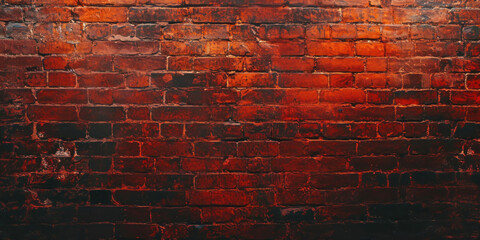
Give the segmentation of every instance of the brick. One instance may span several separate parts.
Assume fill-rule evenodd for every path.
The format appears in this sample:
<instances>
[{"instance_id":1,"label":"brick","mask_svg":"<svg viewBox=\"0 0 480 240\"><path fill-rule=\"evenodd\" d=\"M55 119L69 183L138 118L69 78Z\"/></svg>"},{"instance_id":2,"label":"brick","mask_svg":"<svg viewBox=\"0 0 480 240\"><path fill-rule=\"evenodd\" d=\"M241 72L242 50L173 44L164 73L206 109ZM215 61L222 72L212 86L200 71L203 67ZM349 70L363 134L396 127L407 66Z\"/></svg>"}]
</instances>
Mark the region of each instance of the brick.
<instances>
[{"instance_id":1,"label":"brick","mask_svg":"<svg viewBox=\"0 0 480 240\"><path fill-rule=\"evenodd\" d=\"M399 122L382 122L378 124L378 134L383 137L397 137L401 135L402 135L403 129L403 124Z\"/></svg>"},{"instance_id":2,"label":"brick","mask_svg":"<svg viewBox=\"0 0 480 240\"><path fill-rule=\"evenodd\" d=\"M205 57L201 58L195 58L194 61L194 69L197 71L203 71L208 70L217 71L221 69L223 69L229 71L239 71L243 69L243 62L241 58L221 57Z\"/></svg>"},{"instance_id":3,"label":"brick","mask_svg":"<svg viewBox=\"0 0 480 240\"><path fill-rule=\"evenodd\" d=\"M78 142L74 145L76 146L76 150L78 155L95 156L107 156L112 155L115 151L115 142Z\"/></svg>"},{"instance_id":4,"label":"brick","mask_svg":"<svg viewBox=\"0 0 480 240\"><path fill-rule=\"evenodd\" d=\"M330 86L333 87L353 87L354 85L354 78L352 74L331 74L330 77Z\"/></svg>"},{"instance_id":5,"label":"brick","mask_svg":"<svg viewBox=\"0 0 480 240\"><path fill-rule=\"evenodd\" d=\"M365 22L372 23L393 23L393 11L385 9L379 8L345 8L342 13L343 13L343 21L350 23L361 23Z\"/></svg>"},{"instance_id":6,"label":"brick","mask_svg":"<svg viewBox=\"0 0 480 240\"><path fill-rule=\"evenodd\" d=\"M193 70L193 60L191 57L185 56L171 56L167 58L168 64L168 70Z\"/></svg>"},{"instance_id":7,"label":"brick","mask_svg":"<svg viewBox=\"0 0 480 240\"><path fill-rule=\"evenodd\" d=\"M384 56L385 52L384 44L380 43L368 42L357 42L355 46L356 50L356 54L362 56L374 56L379 57Z\"/></svg>"},{"instance_id":8,"label":"brick","mask_svg":"<svg viewBox=\"0 0 480 240\"><path fill-rule=\"evenodd\" d=\"M73 15L71 10L67 8L53 7L43 7L39 8L30 8L26 9L25 16L26 20L30 21L41 22L68 22L72 20L73 20Z\"/></svg>"},{"instance_id":9,"label":"brick","mask_svg":"<svg viewBox=\"0 0 480 240\"><path fill-rule=\"evenodd\" d=\"M35 54L37 50L36 49L36 42L32 40L19 40L3 39L1 40L0 41L0 51L3 53L11 55L12 55Z\"/></svg>"},{"instance_id":10,"label":"brick","mask_svg":"<svg viewBox=\"0 0 480 240\"><path fill-rule=\"evenodd\" d=\"M86 103L87 101L87 94L86 90L68 89L63 89L59 90L53 89L45 89L37 91L37 99L39 103L43 103L64 104L69 103L73 104Z\"/></svg>"},{"instance_id":11,"label":"brick","mask_svg":"<svg viewBox=\"0 0 480 240\"><path fill-rule=\"evenodd\" d=\"M309 141L307 147L307 153L312 156L320 155L321 156L337 156L355 154L356 152L356 142L352 141L340 141L334 140L336 141Z\"/></svg>"},{"instance_id":12,"label":"brick","mask_svg":"<svg viewBox=\"0 0 480 240\"><path fill-rule=\"evenodd\" d=\"M118 24L111 25L111 30L112 38L118 38L123 39L121 38L126 38L126 40L131 39L129 40L134 40L133 38L135 34L135 27L133 24L125 23L116 23Z\"/></svg>"},{"instance_id":13,"label":"brick","mask_svg":"<svg viewBox=\"0 0 480 240\"><path fill-rule=\"evenodd\" d=\"M240 73L230 76L227 80L227 86L230 87L273 87L275 84L275 76L269 75L271 74L261 73Z\"/></svg>"},{"instance_id":14,"label":"brick","mask_svg":"<svg viewBox=\"0 0 480 240\"><path fill-rule=\"evenodd\" d=\"M260 156L275 156L279 154L279 143L277 142L239 142L238 145L238 155L241 156L247 157Z\"/></svg>"},{"instance_id":15,"label":"brick","mask_svg":"<svg viewBox=\"0 0 480 240\"><path fill-rule=\"evenodd\" d=\"M54 87L75 87L77 82L76 79L76 75L70 72L49 72L48 75L48 85Z\"/></svg>"},{"instance_id":16,"label":"brick","mask_svg":"<svg viewBox=\"0 0 480 240\"><path fill-rule=\"evenodd\" d=\"M136 173L144 173L153 172L153 161L151 161L146 158L129 158L123 157L121 158L114 158L114 169L121 172Z\"/></svg>"},{"instance_id":17,"label":"brick","mask_svg":"<svg viewBox=\"0 0 480 240\"><path fill-rule=\"evenodd\" d=\"M392 104L393 102L393 93L390 91L368 91L367 94L367 101L368 103L377 104Z\"/></svg>"},{"instance_id":18,"label":"brick","mask_svg":"<svg viewBox=\"0 0 480 240\"><path fill-rule=\"evenodd\" d=\"M152 79L152 84L160 88L169 87L187 87L202 86L206 86L208 82L210 75L204 74L182 73L153 73L151 77Z\"/></svg>"},{"instance_id":19,"label":"brick","mask_svg":"<svg viewBox=\"0 0 480 240\"><path fill-rule=\"evenodd\" d=\"M114 124L113 127L113 136L116 137L124 138L145 137L158 137L159 135L159 128L158 124L154 123L146 123L142 124L132 123L130 124L126 123L124 124L120 123L118 124Z\"/></svg>"},{"instance_id":20,"label":"brick","mask_svg":"<svg viewBox=\"0 0 480 240\"><path fill-rule=\"evenodd\" d=\"M407 39L409 35L409 29L407 26L401 25L384 25L382 29L381 35L382 40L396 40Z\"/></svg>"},{"instance_id":21,"label":"brick","mask_svg":"<svg viewBox=\"0 0 480 240\"><path fill-rule=\"evenodd\" d=\"M478 40L480 37L480 27L478 26L466 26L462 28L463 36L465 39L474 40Z\"/></svg>"},{"instance_id":22,"label":"brick","mask_svg":"<svg viewBox=\"0 0 480 240\"><path fill-rule=\"evenodd\" d=\"M93 53L101 55L102 54L152 54L158 52L159 48L158 43L150 41L132 42L107 41L98 41L94 43L94 44L92 49Z\"/></svg>"},{"instance_id":23,"label":"brick","mask_svg":"<svg viewBox=\"0 0 480 240\"><path fill-rule=\"evenodd\" d=\"M44 5L59 5L70 6L74 6L78 4L78 0L68 0L64 1L56 0L51 1L49 0L39 0L35 1L35 4ZM29 0L27 0L28 3ZM11 0L14 1L16 0Z\"/></svg>"},{"instance_id":24,"label":"brick","mask_svg":"<svg viewBox=\"0 0 480 240\"><path fill-rule=\"evenodd\" d=\"M345 42L323 42L317 41L313 42L307 42L307 46L308 52L310 55L319 56L353 56L354 54L354 45L353 43Z\"/></svg>"},{"instance_id":25,"label":"brick","mask_svg":"<svg viewBox=\"0 0 480 240\"><path fill-rule=\"evenodd\" d=\"M230 118L231 114L230 108L226 107L172 107L169 106L165 107L161 107L152 109L152 120L174 120L181 116L185 119L194 120L201 120L224 121Z\"/></svg>"},{"instance_id":26,"label":"brick","mask_svg":"<svg viewBox=\"0 0 480 240\"><path fill-rule=\"evenodd\" d=\"M113 104L113 94L112 90L98 89L89 89L88 92L89 103L98 104L109 105Z\"/></svg>"},{"instance_id":27,"label":"brick","mask_svg":"<svg viewBox=\"0 0 480 240\"><path fill-rule=\"evenodd\" d=\"M260 38L263 39L273 40L284 39L291 39L304 38L305 34L304 26L300 25L296 25L292 24L293 25L263 25L259 27L258 32Z\"/></svg>"},{"instance_id":28,"label":"brick","mask_svg":"<svg viewBox=\"0 0 480 240\"><path fill-rule=\"evenodd\" d=\"M113 65L112 60L114 59L110 56L103 56L93 55L91 56L87 56L82 58L76 59L70 62L67 62L67 67L73 69L78 70L82 70L87 69L90 71L112 71L113 69ZM62 62L62 67L63 65L63 60ZM53 68L56 69L58 68Z\"/></svg>"},{"instance_id":29,"label":"brick","mask_svg":"<svg viewBox=\"0 0 480 240\"><path fill-rule=\"evenodd\" d=\"M37 120L68 121L73 121L78 120L78 117L76 109L74 106L48 106L36 105L32 105L27 108L27 115L29 119L33 120Z\"/></svg>"},{"instance_id":30,"label":"brick","mask_svg":"<svg viewBox=\"0 0 480 240\"><path fill-rule=\"evenodd\" d=\"M0 9L0 21L21 21L23 16L22 11L22 9L18 7L14 7L2 6Z\"/></svg>"},{"instance_id":31,"label":"brick","mask_svg":"<svg viewBox=\"0 0 480 240\"><path fill-rule=\"evenodd\" d=\"M125 22L127 19L127 8L119 7L103 7L101 8L97 7L85 7L81 8L75 8L74 13L80 21L91 22Z\"/></svg>"},{"instance_id":32,"label":"brick","mask_svg":"<svg viewBox=\"0 0 480 240\"><path fill-rule=\"evenodd\" d=\"M80 110L79 115L81 119L91 121L117 121L124 120L125 118L125 113L123 108L121 107L81 107Z\"/></svg>"},{"instance_id":33,"label":"brick","mask_svg":"<svg viewBox=\"0 0 480 240\"><path fill-rule=\"evenodd\" d=\"M360 59L354 58L320 58L316 59L316 70L322 71L341 72L360 72L364 71L364 61Z\"/></svg>"},{"instance_id":34,"label":"brick","mask_svg":"<svg viewBox=\"0 0 480 240\"><path fill-rule=\"evenodd\" d=\"M450 18L449 10L445 9L414 9L400 8L394 10L394 19L396 23L448 23Z\"/></svg>"},{"instance_id":35,"label":"brick","mask_svg":"<svg viewBox=\"0 0 480 240\"><path fill-rule=\"evenodd\" d=\"M399 80L395 79L395 76L392 76L386 75L382 73L362 73L356 75L355 83L357 87L368 88L380 88L393 87L397 88L402 86L402 84L401 80Z\"/></svg>"},{"instance_id":36,"label":"brick","mask_svg":"<svg viewBox=\"0 0 480 240\"><path fill-rule=\"evenodd\" d=\"M239 10L235 8L229 7L225 7L221 8L217 7L204 7L202 8L193 8L190 16L193 22L197 23L234 23L240 17Z\"/></svg>"},{"instance_id":37,"label":"brick","mask_svg":"<svg viewBox=\"0 0 480 240\"><path fill-rule=\"evenodd\" d=\"M349 163L352 168L358 171L367 171L371 170L375 171L380 170L391 170L395 168L396 168L398 160L394 157L385 156L387 157L379 156L365 156L363 157L355 157L351 159Z\"/></svg>"},{"instance_id":38,"label":"brick","mask_svg":"<svg viewBox=\"0 0 480 240\"><path fill-rule=\"evenodd\" d=\"M319 74L313 74L293 73L287 73L283 74L279 75L278 85L281 87L290 88L288 87L309 88L313 88L311 87L319 88L323 88L328 86L328 77L327 75Z\"/></svg>"},{"instance_id":39,"label":"brick","mask_svg":"<svg viewBox=\"0 0 480 240\"><path fill-rule=\"evenodd\" d=\"M381 155L400 154L404 154L408 152L408 143L403 140L380 140L376 141L360 141L358 145L358 155Z\"/></svg>"},{"instance_id":40,"label":"brick","mask_svg":"<svg viewBox=\"0 0 480 240\"><path fill-rule=\"evenodd\" d=\"M247 204L247 197L245 192L236 190L210 190L206 191L194 191L190 192L189 199L189 205L200 206L205 205L222 206L226 205L233 206L241 206Z\"/></svg>"},{"instance_id":41,"label":"brick","mask_svg":"<svg viewBox=\"0 0 480 240\"><path fill-rule=\"evenodd\" d=\"M80 3L84 5L133 5L135 4L135 0L122 0L118 1L108 0L80 0Z\"/></svg>"},{"instance_id":42,"label":"brick","mask_svg":"<svg viewBox=\"0 0 480 240\"><path fill-rule=\"evenodd\" d=\"M292 8L291 13L291 17L293 22L305 23L305 22L309 23L328 22L328 23L339 22L341 18L341 14L339 10L337 9L333 9L323 8L319 9L305 8Z\"/></svg>"},{"instance_id":43,"label":"brick","mask_svg":"<svg viewBox=\"0 0 480 240\"><path fill-rule=\"evenodd\" d=\"M213 55L226 55L227 53L228 45L226 41L194 41L190 42L176 41L167 41L162 43L162 53L169 55L177 56L186 55L200 55L204 56Z\"/></svg>"},{"instance_id":44,"label":"brick","mask_svg":"<svg viewBox=\"0 0 480 240\"><path fill-rule=\"evenodd\" d=\"M114 58L113 63L116 70L124 71L135 70L162 70L166 69L167 61L166 57L162 56L120 56Z\"/></svg>"},{"instance_id":45,"label":"brick","mask_svg":"<svg viewBox=\"0 0 480 240\"><path fill-rule=\"evenodd\" d=\"M380 26L371 24L357 24L356 26L357 34L357 38L360 39L379 39L381 36L381 30Z\"/></svg>"},{"instance_id":46,"label":"brick","mask_svg":"<svg viewBox=\"0 0 480 240\"><path fill-rule=\"evenodd\" d=\"M80 87L117 87L124 86L125 81L123 76L119 74L113 73L89 73L91 74L86 74L78 76L78 83Z\"/></svg>"},{"instance_id":47,"label":"brick","mask_svg":"<svg viewBox=\"0 0 480 240\"><path fill-rule=\"evenodd\" d=\"M203 157L207 156L211 157L213 156L217 157L224 156L235 156L237 152L237 147L236 143L232 142L199 142L195 144L195 155Z\"/></svg>"},{"instance_id":48,"label":"brick","mask_svg":"<svg viewBox=\"0 0 480 240\"><path fill-rule=\"evenodd\" d=\"M314 104L318 102L318 96L316 91L302 90L298 90L291 89L287 90L246 90L241 92L242 98L241 102L238 104L245 104L245 105L258 103L269 104L273 104L278 103L287 105L290 104Z\"/></svg>"},{"instance_id":49,"label":"brick","mask_svg":"<svg viewBox=\"0 0 480 240\"><path fill-rule=\"evenodd\" d=\"M461 30L460 26L452 25L445 25L443 26L439 26L437 29L437 36L441 39L450 39L454 40L456 39L460 39L462 34L461 35L462 29Z\"/></svg>"},{"instance_id":50,"label":"brick","mask_svg":"<svg viewBox=\"0 0 480 240\"><path fill-rule=\"evenodd\" d=\"M48 42L40 44L39 43L38 52L42 54L65 54L72 53L74 50L74 45L68 43L62 42Z\"/></svg>"},{"instance_id":51,"label":"brick","mask_svg":"<svg viewBox=\"0 0 480 240\"><path fill-rule=\"evenodd\" d=\"M469 24L475 24L479 23L479 19L480 13L477 9L458 9L454 11L453 12L453 21L458 23Z\"/></svg>"},{"instance_id":52,"label":"brick","mask_svg":"<svg viewBox=\"0 0 480 240\"><path fill-rule=\"evenodd\" d=\"M162 91L148 90L137 91L139 90L118 90L113 92L113 101L114 103L125 104L154 104L163 103L164 99L164 92Z\"/></svg>"},{"instance_id":53,"label":"brick","mask_svg":"<svg viewBox=\"0 0 480 240\"><path fill-rule=\"evenodd\" d=\"M166 26L163 30L165 39L172 39L177 40L175 39L186 40L191 40L198 39L202 38L202 27L201 25L191 24L173 24Z\"/></svg>"},{"instance_id":54,"label":"brick","mask_svg":"<svg viewBox=\"0 0 480 240\"><path fill-rule=\"evenodd\" d=\"M356 30L355 26L351 25L340 24L336 24L331 26L331 30L332 30L331 34L332 38L341 39L352 39L356 37Z\"/></svg>"},{"instance_id":55,"label":"brick","mask_svg":"<svg viewBox=\"0 0 480 240\"><path fill-rule=\"evenodd\" d=\"M311 40L320 39L327 39L331 37L331 28L329 25L325 24L316 24L314 25L309 25L306 29L306 38Z\"/></svg>"},{"instance_id":56,"label":"brick","mask_svg":"<svg viewBox=\"0 0 480 240\"><path fill-rule=\"evenodd\" d=\"M129 107L127 110L127 117L128 119L137 120L150 120L150 110L146 107ZM112 103L113 101L113 95L112 97Z\"/></svg>"},{"instance_id":57,"label":"brick","mask_svg":"<svg viewBox=\"0 0 480 240\"><path fill-rule=\"evenodd\" d=\"M366 100L366 95L364 91L359 89L339 89L335 90L321 90L319 93L319 101L322 102L344 103L350 103L354 104L359 103L364 103Z\"/></svg>"},{"instance_id":58,"label":"brick","mask_svg":"<svg viewBox=\"0 0 480 240\"><path fill-rule=\"evenodd\" d=\"M181 192L177 191L145 191L123 190L118 190L120 191L115 191L114 195L114 199L123 204L147 205L156 206L179 206L184 205L185 201L185 194Z\"/></svg>"},{"instance_id":59,"label":"brick","mask_svg":"<svg viewBox=\"0 0 480 240\"><path fill-rule=\"evenodd\" d=\"M89 136L96 139L100 139L110 137L112 134L112 128L110 124L104 123L92 123L88 125L88 130Z\"/></svg>"},{"instance_id":60,"label":"brick","mask_svg":"<svg viewBox=\"0 0 480 240\"><path fill-rule=\"evenodd\" d=\"M241 107L237 107L236 110L236 119L243 120L268 120L277 118L280 116L279 111L278 109L273 107L251 106L245 106Z\"/></svg>"},{"instance_id":61,"label":"brick","mask_svg":"<svg viewBox=\"0 0 480 240\"><path fill-rule=\"evenodd\" d=\"M346 187L354 187L358 186L359 182L359 176L356 174L313 174L310 178L311 185L316 188L323 189L328 189Z\"/></svg>"},{"instance_id":62,"label":"brick","mask_svg":"<svg viewBox=\"0 0 480 240\"><path fill-rule=\"evenodd\" d=\"M468 87L469 84L469 76L466 77L466 82L465 79L465 75L460 73L437 73L439 74L434 74L431 79L431 84L432 88L464 88L465 86L465 81Z\"/></svg>"},{"instance_id":63,"label":"brick","mask_svg":"<svg viewBox=\"0 0 480 240\"><path fill-rule=\"evenodd\" d=\"M398 104L402 105L429 104L433 104L437 103L438 99L437 93L433 91L398 91L394 93L395 103Z\"/></svg>"},{"instance_id":64,"label":"brick","mask_svg":"<svg viewBox=\"0 0 480 240\"><path fill-rule=\"evenodd\" d=\"M41 138L57 138L65 140L75 140L85 138L86 134L86 127L84 124L64 123L44 123L37 125L37 134Z\"/></svg>"},{"instance_id":65,"label":"brick","mask_svg":"<svg viewBox=\"0 0 480 240\"><path fill-rule=\"evenodd\" d=\"M435 39L436 33L435 27L428 25L419 25L417 26L412 26L411 31L411 35L412 39L422 39L431 40ZM453 36L452 36L453 38L455 37Z\"/></svg>"},{"instance_id":66,"label":"brick","mask_svg":"<svg viewBox=\"0 0 480 240\"><path fill-rule=\"evenodd\" d=\"M279 71L290 71L305 72L309 72L313 71L314 67L314 59L312 58L306 58L290 57L288 58L276 58L272 59L272 69Z\"/></svg>"},{"instance_id":67,"label":"brick","mask_svg":"<svg viewBox=\"0 0 480 240\"><path fill-rule=\"evenodd\" d=\"M253 23L274 23L279 21L282 19L290 18L290 13L289 9L283 8L266 7L261 9L257 8L249 8L241 9L240 14L240 18L242 22Z\"/></svg>"},{"instance_id":68,"label":"brick","mask_svg":"<svg viewBox=\"0 0 480 240\"><path fill-rule=\"evenodd\" d=\"M406 42L402 41L403 42L389 42L385 44L386 55L389 56L397 56L401 57L412 56L414 52L414 48L415 48L414 44L410 42Z\"/></svg>"},{"instance_id":69,"label":"brick","mask_svg":"<svg viewBox=\"0 0 480 240\"><path fill-rule=\"evenodd\" d=\"M27 89L6 89L8 90L3 90L0 92L1 94L0 102L3 104L11 104L16 102L19 103L23 103L27 104L30 103L30 104L35 102L35 99L33 95L31 90Z\"/></svg>"},{"instance_id":70,"label":"brick","mask_svg":"<svg viewBox=\"0 0 480 240\"><path fill-rule=\"evenodd\" d=\"M201 216L201 212L199 208L179 207L181 208L158 208L152 209L152 222L159 223L170 223L175 222L179 223L186 222L200 222Z\"/></svg>"},{"instance_id":71,"label":"brick","mask_svg":"<svg viewBox=\"0 0 480 240\"><path fill-rule=\"evenodd\" d=\"M137 25L135 34L138 38L145 39L159 39L162 37L163 33L161 25L157 24L141 24Z\"/></svg>"},{"instance_id":72,"label":"brick","mask_svg":"<svg viewBox=\"0 0 480 240\"><path fill-rule=\"evenodd\" d=\"M369 72L379 72L386 71L387 69L387 59L385 58L367 58L366 61L366 71Z\"/></svg>"},{"instance_id":73,"label":"brick","mask_svg":"<svg viewBox=\"0 0 480 240\"><path fill-rule=\"evenodd\" d=\"M475 74L471 75L467 75L466 78L466 86L471 89L476 89L480 88L480 76Z\"/></svg>"}]
</instances>

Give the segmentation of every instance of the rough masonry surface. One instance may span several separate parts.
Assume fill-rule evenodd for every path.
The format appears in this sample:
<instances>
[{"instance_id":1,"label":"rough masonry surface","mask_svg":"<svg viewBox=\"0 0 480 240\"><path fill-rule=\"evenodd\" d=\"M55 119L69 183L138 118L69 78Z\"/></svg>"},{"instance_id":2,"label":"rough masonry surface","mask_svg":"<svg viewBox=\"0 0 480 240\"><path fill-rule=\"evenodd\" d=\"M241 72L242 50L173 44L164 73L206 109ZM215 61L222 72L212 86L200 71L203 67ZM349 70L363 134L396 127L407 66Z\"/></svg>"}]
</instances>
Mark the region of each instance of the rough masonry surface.
<instances>
[{"instance_id":1,"label":"rough masonry surface","mask_svg":"<svg viewBox=\"0 0 480 240\"><path fill-rule=\"evenodd\" d=\"M480 1L474 0L0 0L0 239L353 239L441 239L446 238L477 239L480 235L480 145L478 141L480 134Z\"/></svg>"}]
</instances>

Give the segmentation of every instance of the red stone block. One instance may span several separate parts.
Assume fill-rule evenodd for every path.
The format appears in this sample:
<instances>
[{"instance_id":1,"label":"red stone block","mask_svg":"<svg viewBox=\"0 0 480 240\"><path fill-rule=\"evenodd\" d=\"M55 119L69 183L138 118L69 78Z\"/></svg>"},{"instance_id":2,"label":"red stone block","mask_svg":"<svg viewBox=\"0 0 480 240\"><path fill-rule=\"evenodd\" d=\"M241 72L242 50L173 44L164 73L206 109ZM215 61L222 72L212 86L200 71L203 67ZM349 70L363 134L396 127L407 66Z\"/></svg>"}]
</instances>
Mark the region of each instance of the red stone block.
<instances>
[{"instance_id":1,"label":"red stone block","mask_svg":"<svg viewBox=\"0 0 480 240\"><path fill-rule=\"evenodd\" d=\"M320 58L316 59L316 70L318 71L333 72L360 72L364 71L365 66L364 65L364 61L363 59L355 58Z\"/></svg>"},{"instance_id":2,"label":"red stone block","mask_svg":"<svg viewBox=\"0 0 480 240\"><path fill-rule=\"evenodd\" d=\"M191 156L193 148L191 144L187 142L143 142L141 147L142 151L142 155L147 156Z\"/></svg>"},{"instance_id":3,"label":"red stone block","mask_svg":"<svg viewBox=\"0 0 480 240\"><path fill-rule=\"evenodd\" d=\"M109 105L113 104L113 94L112 90L106 89L89 89L88 92L89 102L95 104L100 104Z\"/></svg>"},{"instance_id":4,"label":"red stone block","mask_svg":"<svg viewBox=\"0 0 480 240\"><path fill-rule=\"evenodd\" d=\"M350 42L334 42L314 41L310 41L312 42L307 42L307 46L308 52L310 55L319 56L353 56L354 54L354 44Z\"/></svg>"},{"instance_id":5,"label":"red stone block","mask_svg":"<svg viewBox=\"0 0 480 240\"><path fill-rule=\"evenodd\" d=\"M121 107L81 107L79 113L80 119L91 121L120 121L125 119L125 113L123 108Z\"/></svg>"},{"instance_id":6,"label":"red stone block","mask_svg":"<svg viewBox=\"0 0 480 240\"><path fill-rule=\"evenodd\" d=\"M16 7L2 6L0 9L0 21L21 21L22 19L23 14L22 13L22 9L18 7Z\"/></svg>"},{"instance_id":7,"label":"red stone block","mask_svg":"<svg viewBox=\"0 0 480 240\"><path fill-rule=\"evenodd\" d=\"M52 87L75 87L76 85L76 75L70 72L48 72L48 85Z\"/></svg>"},{"instance_id":8,"label":"red stone block","mask_svg":"<svg viewBox=\"0 0 480 240\"><path fill-rule=\"evenodd\" d=\"M78 20L86 22L125 22L127 19L127 8L121 7L84 7L80 8L75 8L74 13L78 19Z\"/></svg>"},{"instance_id":9,"label":"red stone block","mask_svg":"<svg viewBox=\"0 0 480 240\"><path fill-rule=\"evenodd\" d=\"M114 67L117 70L123 71L140 70L159 70L166 69L166 58L163 56L122 56L120 57L115 57L113 61Z\"/></svg>"},{"instance_id":10,"label":"red stone block","mask_svg":"<svg viewBox=\"0 0 480 240\"><path fill-rule=\"evenodd\" d=\"M350 103L354 104L363 103L366 101L366 94L363 90L357 89L337 89L335 90L321 90L319 93L319 101L322 102L344 103Z\"/></svg>"},{"instance_id":11,"label":"red stone block","mask_svg":"<svg viewBox=\"0 0 480 240\"><path fill-rule=\"evenodd\" d=\"M314 59L312 58L286 57L282 58L273 58L272 61L272 69L279 71L287 71L306 72L312 72L314 68Z\"/></svg>"},{"instance_id":12,"label":"red stone block","mask_svg":"<svg viewBox=\"0 0 480 240\"><path fill-rule=\"evenodd\" d=\"M25 11L25 16L26 20L30 21L39 22L68 22L74 19L73 18L72 10L68 8L56 7L41 7L39 8L27 8Z\"/></svg>"},{"instance_id":13,"label":"red stone block","mask_svg":"<svg viewBox=\"0 0 480 240\"><path fill-rule=\"evenodd\" d=\"M254 141L256 142L239 142L238 145L238 156L250 157L259 156L277 156L279 153L279 142L259 141L260 142Z\"/></svg>"},{"instance_id":14,"label":"red stone block","mask_svg":"<svg viewBox=\"0 0 480 240\"><path fill-rule=\"evenodd\" d=\"M78 117L76 109L74 106L50 106L36 105L32 105L27 108L27 115L29 119L34 120L44 120L49 121L47 120L56 121L73 121L78 120Z\"/></svg>"},{"instance_id":15,"label":"red stone block","mask_svg":"<svg viewBox=\"0 0 480 240\"><path fill-rule=\"evenodd\" d=\"M37 91L37 100L39 103L56 104L79 104L87 102L87 90L71 89L44 89Z\"/></svg>"},{"instance_id":16,"label":"red stone block","mask_svg":"<svg viewBox=\"0 0 480 240\"><path fill-rule=\"evenodd\" d=\"M163 103L164 95L164 91L152 90L144 90L140 91L136 90L114 90L113 93L113 102L120 104L139 104L143 105L150 104L156 104Z\"/></svg>"}]
</instances>

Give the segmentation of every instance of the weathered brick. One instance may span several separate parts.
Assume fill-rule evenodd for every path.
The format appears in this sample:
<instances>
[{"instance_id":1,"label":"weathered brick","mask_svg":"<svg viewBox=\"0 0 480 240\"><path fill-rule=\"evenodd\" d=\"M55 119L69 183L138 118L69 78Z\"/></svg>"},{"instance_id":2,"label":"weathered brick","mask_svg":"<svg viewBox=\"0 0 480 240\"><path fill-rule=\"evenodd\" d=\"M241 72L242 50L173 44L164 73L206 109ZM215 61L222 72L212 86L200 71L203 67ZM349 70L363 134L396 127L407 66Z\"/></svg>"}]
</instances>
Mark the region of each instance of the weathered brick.
<instances>
[{"instance_id":1,"label":"weathered brick","mask_svg":"<svg viewBox=\"0 0 480 240\"><path fill-rule=\"evenodd\" d=\"M79 20L87 22L125 22L127 19L127 8L121 7L101 7L103 8L95 7L85 7L81 8L75 8L74 13Z\"/></svg>"},{"instance_id":2,"label":"weathered brick","mask_svg":"<svg viewBox=\"0 0 480 240\"><path fill-rule=\"evenodd\" d=\"M0 0L0 127L0 226L0 239L291 239L424 239L472 239L479 235L478 193L479 178L480 90L479 2L472 0L100 0Z\"/></svg>"},{"instance_id":3,"label":"weathered brick","mask_svg":"<svg viewBox=\"0 0 480 240\"><path fill-rule=\"evenodd\" d=\"M125 118L125 113L123 108L121 107L81 107L80 110L79 115L81 119L91 121L117 121L124 120Z\"/></svg>"}]
</instances>

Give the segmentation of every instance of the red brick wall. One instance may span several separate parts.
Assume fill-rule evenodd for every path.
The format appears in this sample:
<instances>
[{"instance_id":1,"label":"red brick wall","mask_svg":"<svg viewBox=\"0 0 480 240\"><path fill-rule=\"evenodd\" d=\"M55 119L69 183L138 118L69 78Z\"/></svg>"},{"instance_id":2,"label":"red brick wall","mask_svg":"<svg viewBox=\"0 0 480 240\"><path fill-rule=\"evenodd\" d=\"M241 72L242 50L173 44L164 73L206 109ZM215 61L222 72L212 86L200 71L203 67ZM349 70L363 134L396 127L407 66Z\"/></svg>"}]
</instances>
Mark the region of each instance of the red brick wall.
<instances>
[{"instance_id":1,"label":"red brick wall","mask_svg":"<svg viewBox=\"0 0 480 240\"><path fill-rule=\"evenodd\" d=\"M479 238L480 130L480 43L480 2L476 0L0 0L0 140L0 239L46 239L211 238L337 239L348 238Z\"/></svg>"}]
</instances>

